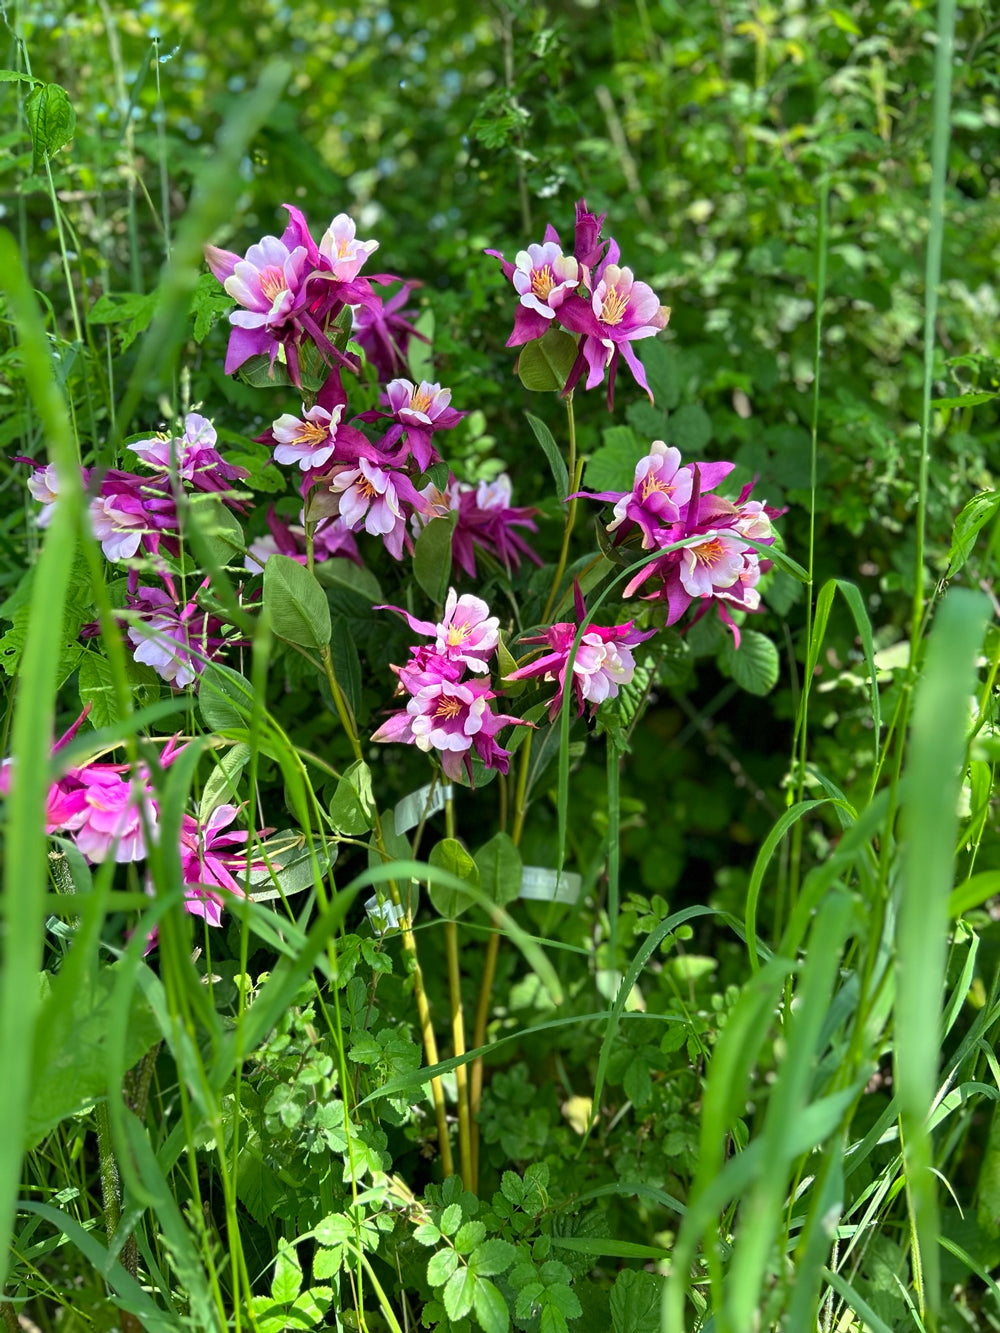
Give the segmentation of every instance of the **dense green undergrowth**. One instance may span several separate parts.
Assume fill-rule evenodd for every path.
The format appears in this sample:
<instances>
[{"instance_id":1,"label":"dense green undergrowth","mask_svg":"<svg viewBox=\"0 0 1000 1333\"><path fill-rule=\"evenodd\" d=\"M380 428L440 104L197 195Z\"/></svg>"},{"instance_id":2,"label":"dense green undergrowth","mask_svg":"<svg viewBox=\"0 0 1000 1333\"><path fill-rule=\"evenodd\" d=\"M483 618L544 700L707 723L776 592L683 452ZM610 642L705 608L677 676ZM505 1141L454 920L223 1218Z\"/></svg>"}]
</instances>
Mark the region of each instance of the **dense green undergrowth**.
<instances>
[{"instance_id":1,"label":"dense green undergrowth","mask_svg":"<svg viewBox=\"0 0 1000 1333\"><path fill-rule=\"evenodd\" d=\"M12 10L7 16L3 285L0 679L6 692L0 1053L8 1128L0 1138L0 1233L6 1264L0 1311L8 1329L450 1329L714 1333L1000 1329L1000 1100L995 759L998 314L997 25L989 5L857 4L503 6L473 14L444 6L252 6L236 26L223 6ZM345 210L381 241L378 268L413 279L410 371L448 385L463 417L441 446L451 470L472 487L511 474L516 504L535 506L540 570L482 557L470 579L430 528L400 564L374 542L358 566L338 558L247 577L243 552L267 534L267 509L294 526L302 500L257 437L303 396L256 369L223 374L231 299L203 266L204 243L235 248L284 227L283 200L324 219ZM371 745L412 636L381 602L436 617L450 585L488 599L518 660L518 634L574 615L569 570L614 621L624 579L595 505L565 513L568 490L624 491L638 459L660 438L690 459L735 461L727 495L747 484L783 514L760 615L745 618L740 647L714 615L663 630L663 609L627 601L619 617L660 632L636 653L636 679L592 721L565 709L548 725L544 689L508 679L502 709L539 725L507 734L512 770L400 808L433 774L416 747ZM563 231L578 197L602 214L640 278L673 308L667 329L640 347L654 402L620 374L613 415L595 393L531 393L512 371L510 290L483 248L514 254L552 222ZM106 563L82 516L103 471L133 466L127 447L196 409L212 419L245 510L191 500L169 568L193 607L227 627L228 655L181 690L132 657L126 563ZM66 832L45 839L45 791L62 770L49 745L88 709L67 756L145 766L163 832L143 863L86 858ZM247 857L217 929L186 913L179 831L231 802L248 828ZM68 487L47 529L26 489L26 458L93 481ZM573 880L565 903L527 895L523 869ZM352 388L352 411L379 404L370 367ZM170 735L186 745L173 764L160 757Z\"/></svg>"}]
</instances>

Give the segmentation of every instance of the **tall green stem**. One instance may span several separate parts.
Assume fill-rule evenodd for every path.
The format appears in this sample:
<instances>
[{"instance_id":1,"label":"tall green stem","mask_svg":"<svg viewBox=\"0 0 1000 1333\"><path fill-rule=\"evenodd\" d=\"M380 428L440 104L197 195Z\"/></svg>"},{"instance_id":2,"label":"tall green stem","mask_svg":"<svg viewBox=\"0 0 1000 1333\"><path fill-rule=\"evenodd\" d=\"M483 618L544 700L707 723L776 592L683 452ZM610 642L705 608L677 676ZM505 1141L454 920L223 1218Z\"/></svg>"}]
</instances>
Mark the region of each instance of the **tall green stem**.
<instances>
[{"instance_id":1,"label":"tall green stem","mask_svg":"<svg viewBox=\"0 0 1000 1333\"><path fill-rule=\"evenodd\" d=\"M577 506L576 497L568 501L561 549L554 578L542 616L542 622L548 622L557 602L559 590L566 567L570 542L575 521ZM576 435L572 392L566 398L568 434L568 451L567 470L570 486L570 494L574 496L579 487L582 475L583 459L577 459Z\"/></svg>"}]
</instances>

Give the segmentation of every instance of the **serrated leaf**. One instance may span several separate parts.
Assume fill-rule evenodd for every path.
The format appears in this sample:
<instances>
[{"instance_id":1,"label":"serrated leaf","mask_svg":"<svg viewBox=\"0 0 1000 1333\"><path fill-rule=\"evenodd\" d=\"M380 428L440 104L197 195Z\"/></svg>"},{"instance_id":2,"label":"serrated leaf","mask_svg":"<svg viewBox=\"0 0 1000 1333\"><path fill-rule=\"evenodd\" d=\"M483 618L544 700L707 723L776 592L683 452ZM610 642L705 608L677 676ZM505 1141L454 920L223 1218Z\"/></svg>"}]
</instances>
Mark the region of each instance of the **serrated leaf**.
<instances>
[{"instance_id":1,"label":"serrated leaf","mask_svg":"<svg viewBox=\"0 0 1000 1333\"><path fill-rule=\"evenodd\" d=\"M39 172L47 158L64 146L73 138L76 124L75 111L64 88L57 84L49 83L35 86L25 99L24 108L32 140L33 154L32 171Z\"/></svg>"},{"instance_id":2,"label":"serrated leaf","mask_svg":"<svg viewBox=\"0 0 1000 1333\"><path fill-rule=\"evenodd\" d=\"M413 1233L413 1239L419 1244L426 1246L436 1245L441 1238L441 1234L438 1228L432 1222L427 1222L417 1226Z\"/></svg>"},{"instance_id":3,"label":"serrated leaf","mask_svg":"<svg viewBox=\"0 0 1000 1333\"><path fill-rule=\"evenodd\" d=\"M479 873L475 861L456 839L444 838L433 847L428 858L428 865L443 870L459 879L468 882L472 888L479 888ZM472 900L459 890L436 883L432 877L428 881L429 895L436 911L447 919L455 919L471 905Z\"/></svg>"},{"instance_id":4,"label":"serrated leaf","mask_svg":"<svg viewBox=\"0 0 1000 1333\"><path fill-rule=\"evenodd\" d=\"M442 1298L448 1317L453 1320L461 1319L471 1311L478 1281L468 1268L463 1266L453 1273L444 1288Z\"/></svg>"},{"instance_id":5,"label":"serrated leaf","mask_svg":"<svg viewBox=\"0 0 1000 1333\"><path fill-rule=\"evenodd\" d=\"M452 535L458 515L454 511L448 515L432 519L421 531L414 545L413 572L419 586L437 606L442 604L448 591L452 561Z\"/></svg>"},{"instance_id":6,"label":"serrated leaf","mask_svg":"<svg viewBox=\"0 0 1000 1333\"><path fill-rule=\"evenodd\" d=\"M295 1250L283 1240L279 1240L279 1250L275 1265L275 1271L271 1286L271 1296L273 1300L288 1303L293 1302L300 1292L302 1283L302 1271Z\"/></svg>"},{"instance_id":7,"label":"serrated leaf","mask_svg":"<svg viewBox=\"0 0 1000 1333\"><path fill-rule=\"evenodd\" d=\"M272 555L266 563L263 579L263 605L270 617L271 625L276 635L302 647L318 649L329 643L331 636L331 622L330 609L325 593L314 575L291 558L281 555Z\"/></svg>"},{"instance_id":8,"label":"serrated leaf","mask_svg":"<svg viewBox=\"0 0 1000 1333\"><path fill-rule=\"evenodd\" d=\"M78 685L81 701L85 705L90 704L89 722L96 728L112 725L120 720L121 712L113 682L110 662L96 651L85 651L79 661ZM127 658L126 671L130 696L137 707L143 707L157 700L161 691L159 678L153 669Z\"/></svg>"},{"instance_id":9,"label":"serrated leaf","mask_svg":"<svg viewBox=\"0 0 1000 1333\"><path fill-rule=\"evenodd\" d=\"M463 1215L461 1205L455 1202L448 1205L443 1211L439 1223L440 1229L445 1236L453 1235L458 1229L462 1222Z\"/></svg>"},{"instance_id":10,"label":"serrated leaf","mask_svg":"<svg viewBox=\"0 0 1000 1333\"><path fill-rule=\"evenodd\" d=\"M530 413L526 413L526 418L538 442L546 456L555 484L559 500L564 501L568 493L569 481L567 468L559 448L547 425Z\"/></svg>"},{"instance_id":11,"label":"serrated leaf","mask_svg":"<svg viewBox=\"0 0 1000 1333\"><path fill-rule=\"evenodd\" d=\"M703 450L712 438L712 423L708 414L699 404L685 404L670 415L667 425L666 441L674 445L685 455L689 457Z\"/></svg>"},{"instance_id":12,"label":"serrated leaf","mask_svg":"<svg viewBox=\"0 0 1000 1333\"><path fill-rule=\"evenodd\" d=\"M564 1314L555 1304L547 1303L542 1307L539 1325L540 1333L568 1333L568 1328Z\"/></svg>"},{"instance_id":13,"label":"serrated leaf","mask_svg":"<svg viewBox=\"0 0 1000 1333\"><path fill-rule=\"evenodd\" d=\"M475 853L475 862L478 869L480 888L490 900L500 906L505 906L519 896L522 876L522 857L509 835L499 831Z\"/></svg>"},{"instance_id":14,"label":"serrated leaf","mask_svg":"<svg viewBox=\"0 0 1000 1333\"><path fill-rule=\"evenodd\" d=\"M647 381L655 402L660 408L673 409L679 402L681 390L680 376L675 352L669 345L655 338L642 340L637 352L646 372Z\"/></svg>"},{"instance_id":15,"label":"serrated leaf","mask_svg":"<svg viewBox=\"0 0 1000 1333\"><path fill-rule=\"evenodd\" d=\"M509 1328L509 1314L506 1302L497 1287L487 1279L480 1279L475 1286L473 1294L473 1306L475 1315L484 1333L506 1333Z\"/></svg>"},{"instance_id":16,"label":"serrated leaf","mask_svg":"<svg viewBox=\"0 0 1000 1333\"><path fill-rule=\"evenodd\" d=\"M477 1221L467 1221L461 1226L454 1239L454 1245L459 1254L470 1254L483 1240L486 1233L485 1225Z\"/></svg>"},{"instance_id":17,"label":"serrated leaf","mask_svg":"<svg viewBox=\"0 0 1000 1333\"><path fill-rule=\"evenodd\" d=\"M149 326L157 307L160 292L156 290L147 294L129 292L107 293L100 297L87 315L88 324L120 326L121 331L121 350L126 351L136 337Z\"/></svg>"},{"instance_id":18,"label":"serrated leaf","mask_svg":"<svg viewBox=\"0 0 1000 1333\"><path fill-rule=\"evenodd\" d=\"M469 1259L469 1268L478 1275L491 1275L505 1272L513 1263L517 1253L515 1246L508 1241L498 1238L491 1238L476 1247Z\"/></svg>"},{"instance_id":19,"label":"serrated leaf","mask_svg":"<svg viewBox=\"0 0 1000 1333\"><path fill-rule=\"evenodd\" d=\"M727 644L722 660L723 667L737 684L751 694L762 696L768 694L774 687L779 677L779 657L777 648L771 640L758 631L744 630L741 634L741 642L738 650L732 642Z\"/></svg>"},{"instance_id":20,"label":"serrated leaf","mask_svg":"<svg viewBox=\"0 0 1000 1333\"><path fill-rule=\"evenodd\" d=\"M427 1275L428 1282L434 1286L439 1286L445 1283L455 1271L459 1261L456 1253L450 1246L436 1252L428 1262Z\"/></svg>"},{"instance_id":21,"label":"serrated leaf","mask_svg":"<svg viewBox=\"0 0 1000 1333\"><path fill-rule=\"evenodd\" d=\"M524 1186L521 1178L514 1171L504 1171L501 1180L501 1193L512 1204L519 1205L524 1201Z\"/></svg>"},{"instance_id":22,"label":"serrated leaf","mask_svg":"<svg viewBox=\"0 0 1000 1333\"><path fill-rule=\"evenodd\" d=\"M648 451L648 445L639 439L630 426L619 426L607 428L602 435L603 443L588 460L584 478L587 488L596 492L614 491L627 493L633 485L636 464Z\"/></svg>"},{"instance_id":23,"label":"serrated leaf","mask_svg":"<svg viewBox=\"0 0 1000 1333\"><path fill-rule=\"evenodd\" d=\"M555 392L564 388L577 355L577 345L572 336L560 329L553 328L547 331L543 336L524 345L518 354L517 375L526 389L536 392Z\"/></svg>"}]
</instances>

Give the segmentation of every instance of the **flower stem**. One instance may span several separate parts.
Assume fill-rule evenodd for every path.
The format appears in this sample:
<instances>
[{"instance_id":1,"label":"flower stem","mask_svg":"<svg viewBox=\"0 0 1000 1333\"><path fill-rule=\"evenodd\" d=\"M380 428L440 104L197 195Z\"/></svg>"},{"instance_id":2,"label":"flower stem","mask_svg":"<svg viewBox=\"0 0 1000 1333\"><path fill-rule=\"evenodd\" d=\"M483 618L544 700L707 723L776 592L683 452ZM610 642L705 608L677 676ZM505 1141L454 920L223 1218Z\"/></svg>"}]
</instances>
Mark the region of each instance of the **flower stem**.
<instances>
[{"instance_id":1,"label":"flower stem","mask_svg":"<svg viewBox=\"0 0 1000 1333\"><path fill-rule=\"evenodd\" d=\"M409 960L409 971L412 976L420 1030L428 1065L435 1065L440 1061L414 935L411 929L408 905L404 905L397 882L390 879L389 888L393 903L405 911L400 927L403 946ZM324 671L338 715L356 760L363 761L363 753L354 718L337 680L329 645L324 645L321 656ZM454 1160L448 1133L444 1089L440 1078L432 1078L431 1086L444 1177L454 1174ZM380 814L376 808L374 816L375 845L385 864L392 860L386 849Z\"/></svg>"},{"instance_id":2,"label":"flower stem","mask_svg":"<svg viewBox=\"0 0 1000 1333\"><path fill-rule=\"evenodd\" d=\"M574 498L568 501L561 549L552 585L541 618L543 622L547 623L557 603L559 590L566 567L570 542L574 526L578 501ZM570 485L570 494L574 495L579 488L582 476L583 458L577 459L575 420L573 405L573 393L566 397L568 432L568 451L567 472Z\"/></svg>"},{"instance_id":3,"label":"flower stem","mask_svg":"<svg viewBox=\"0 0 1000 1333\"><path fill-rule=\"evenodd\" d=\"M461 979L457 920L446 920L445 927L454 1054L459 1059L465 1055L464 1019L461 995ZM462 1179L466 1189L474 1191L470 1106L467 1064L459 1064L455 1069L458 1106L459 1132L459 1147Z\"/></svg>"}]
</instances>

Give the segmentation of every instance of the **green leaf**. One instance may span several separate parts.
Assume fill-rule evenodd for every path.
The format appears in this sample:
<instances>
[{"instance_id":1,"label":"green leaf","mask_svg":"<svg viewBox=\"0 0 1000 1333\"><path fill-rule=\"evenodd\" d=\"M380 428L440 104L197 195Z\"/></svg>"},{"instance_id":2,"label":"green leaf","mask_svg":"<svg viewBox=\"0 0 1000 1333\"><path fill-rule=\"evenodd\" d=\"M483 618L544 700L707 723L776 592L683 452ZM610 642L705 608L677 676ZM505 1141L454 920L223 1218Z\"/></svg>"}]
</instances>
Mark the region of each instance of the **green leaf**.
<instances>
[{"instance_id":1,"label":"green leaf","mask_svg":"<svg viewBox=\"0 0 1000 1333\"><path fill-rule=\"evenodd\" d=\"M522 857L509 835L499 831L475 853L475 862L478 869L480 886L485 895L500 906L505 906L520 895L522 872Z\"/></svg>"},{"instance_id":2,"label":"green leaf","mask_svg":"<svg viewBox=\"0 0 1000 1333\"><path fill-rule=\"evenodd\" d=\"M432 519L421 531L414 545L413 572L419 586L436 605L443 603L448 590L452 561L452 535L457 517L454 511L448 515Z\"/></svg>"},{"instance_id":3,"label":"green leaf","mask_svg":"<svg viewBox=\"0 0 1000 1333\"><path fill-rule=\"evenodd\" d=\"M215 495L197 495L190 498L189 518L197 527L208 547L212 559L218 564L224 566L233 564L236 559L242 568L246 547L246 539L240 522L228 507Z\"/></svg>"},{"instance_id":4,"label":"green leaf","mask_svg":"<svg viewBox=\"0 0 1000 1333\"><path fill-rule=\"evenodd\" d=\"M462 1222L462 1209L460 1203L451 1203L444 1209L439 1222L440 1229L444 1235L449 1236L455 1234Z\"/></svg>"},{"instance_id":5,"label":"green leaf","mask_svg":"<svg viewBox=\"0 0 1000 1333\"><path fill-rule=\"evenodd\" d=\"M526 412L526 418L549 463L559 500L564 501L568 493L569 480L567 468L557 443L545 423L531 414Z\"/></svg>"},{"instance_id":6,"label":"green leaf","mask_svg":"<svg viewBox=\"0 0 1000 1333\"><path fill-rule=\"evenodd\" d=\"M507 1305L502 1295L496 1286L488 1280L481 1279L476 1282L473 1294L473 1306L475 1315L484 1333L506 1333L509 1328L509 1315Z\"/></svg>"},{"instance_id":7,"label":"green leaf","mask_svg":"<svg viewBox=\"0 0 1000 1333\"><path fill-rule=\"evenodd\" d=\"M40 171L46 159L65 145L73 138L76 124L76 115L65 89L59 85L50 83L35 86L25 99L24 107L32 140L33 153L32 170L36 172Z\"/></svg>"},{"instance_id":8,"label":"green leaf","mask_svg":"<svg viewBox=\"0 0 1000 1333\"><path fill-rule=\"evenodd\" d=\"M148 327L157 308L159 292L155 290L146 294L129 292L107 293L100 297L87 315L87 324L121 326L121 351L126 351L138 335Z\"/></svg>"},{"instance_id":9,"label":"green leaf","mask_svg":"<svg viewBox=\"0 0 1000 1333\"><path fill-rule=\"evenodd\" d=\"M711 420L706 411L698 404L685 404L671 414L668 420L666 441L681 450L682 454L689 456L702 451L712 438L713 433Z\"/></svg>"},{"instance_id":10,"label":"green leaf","mask_svg":"<svg viewBox=\"0 0 1000 1333\"><path fill-rule=\"evenodd\" d=\"M362 671L357 647L346 617L338 616L332 620L330 647L334 673L357 721L362 724L366 719L368 713L362 709Z\"/></svg>"},{"instance_id":11,"label":"green leaf","mask_svg":"<svg viewBox=\"0 0 1000 1333\"><path fill-rule=\"evenodd\" d=\"M410 339L407 350L407 357L414 382L418 383L422 380L430 381L434 379L433 346L435 327L435 316L432 308L428 305L422 311L414 326L415 330L422 337Z\"/></svg>"},{"instance_id":12,"label":"green leaf","mask_svg":"<svg viewBox=\"0 0 1000 1333\"><path fill-rule=\"evenodd\" d=\"M648 450L648 446L640 440L631 427L618 425L604 430L602 435L603 443L588 460L585 473L585 485L593 491L629 491L633 485L635 466Z\"/></svg>"},{"instance_id":13,"label":"green leaf","mask_svg":"<svg viewBox=\"0 0 1000 1333\"><path fill-rule=\"evenodd\" d=\"M427 1246L436 1245L441 1238L441 1234L438 1228L432 1222L426 1222L417 1226L413 1233L413 1239L419 1244Z\"/></svg>"},{"instance_id":14,"label":"green leaf","mask_svg":"<svg viewBox=\"0 0 1000 1333\"><path fill-rule=\"evenodd\" d=\"M57 983L51 988L48 974L41 974L42 1004L36 1035L31 1099L26 1120L25 1147L31 1148L62 1120L87 1110L105 1094L107 1087L107 1046L112 1020L112 991L118 976L115 968L80 978L74 987L71 1008ZM135 990L126 1033L124 1057L127 1067L136 1063L161 1037L159 1026L141 991Z\"/></svg>"},{"instance_id":15,"label":"green leaf","mask_svg":"<svg viewBox=\"0 0 1000 1333\"><path fill-rule=\"evenodd\" d=\"M271 1287L271 1298L276 1301L290 1303L298 1296L302 1285L302 1271L295 1251L285 1240L279 1240L279 1251L275 1266L275 1272Z\"/></svg>"},{"instance_id":16,"label":"green leaf","mask_svg":"<svg viewBox=\"0 0 1000 1333\"><path fill-rule=\"evenodd\" d=\"M649 441L666 439L668 432L667 413L651 404L644 398L630 404L625 413L628 422L641 438Z\"/></svg>"},{"instance_id":17,"label":"green leaf","mask_svg":"<svg viewBox=\"0 0 1000 1333\"><path fill-rule=\"evenodd\" d=\"M383 595L378 579L367 567L358 567L353 561L342 558L333 558L316 565L314 570L317 580L325 587L343 588L358 594L373 604L382 601Z\"/></svg>"},{"instance_id":18,"label":"green leaf","mask_svg":"<svg viewBox=\"0 0 1000 1333\"><path fill-rule=\"evenodd\" d=\"M444 1288L442 1297L448 1317L453 1321L462 1318L472 1310L475 1291L478 1281L468 1268L463 1266L453 1273Z\"/></svg>"},{"instance_id":19,"label":"green leaf","mask_svg":"<svg viewBox=\"0 0 1000 1333\"><path fill-rule=\"evenodd\" d=\"M196 342L202 343L220 316L229 311L233 307L233 302L212 273L201 273L198 278L192 297L188 312L194 322L193 335Z\"/></svg>"},{"instance_id":20,"label":"green leaf","mask_svg":"<svg viewBox=\"0 0 1000 1333\"><path fill-rule=\"evenodd\" d=\"M454 1241L455 1248L459 1254L469 1254L478 1247L485 1237L486 1231L485 1225L478 1221L467 1221L461 1226L455 1236Z\"/></svg>"},{"instance_id":21,"label":"green leaf","mask_svg":"<svg viewBox=\"0 0 1000 1333\"><path fill-rule=\"evenodd\" d=\"M97 651L85 651L79 662L78 686L81 700L84 705L90 704L91 710L88 720L94 728L112 725L122 719L114 686L110 662ZM153 669L128 657L126 661L126 672L133 700L140 708L156 701L160 695L160 679Z\"/></svg>"},{"instance_id":22,"label":"green leaf","mask_svg":"<svg viewBox=\"0 0 1000 1333\"><path fill-rule=\"evenodd\" d=\"M252 713L254 694L250 681L233 669L219 664L212 664L206 667L200 678L198 698L199 708L206 726L210 731L242 728Z\"/></svg>"},{"instance_id":23,"label":"green leaf","mask_svg":"<svg viewBox=\"0 0 1000 1333\"><path fill-rule=\"evenodd\" d=\"M564 388L577 355L577 345L572 336L560 329L552 328L540 338L525 344L519 352L517 363L517 374L526 389L536 392L555 392Z\"/></svg>"},{"instance_id":24,"label":"green leaf","mask_svg":"<svg viewBox=\"0 0 1000 1333\"><path fill-rule=\"evenodd\" d=\"M508 1201L515 1205L521 1205L524 1199L524 1185L520 1176L515 1172L509 1170L504 1172L501 1178L501 1192Z\"/></svg>"},{"instance_id":25,"label":"green leaf","mask_svg":"<svg viewBox=\"0 0 1000 1333\"><path fill-rule=\"evenodd\" d=\"M754 695L763 696L772 690L777 682L779 673L779 657L777 648L771 640L758 631L744 630L741 634L741 643L738 649L730 641L724 650L721 663L724 669L741 688Z\"/></svg>"},{"instance_id":26,"label":"green leaf","mask_svg":"<svg viewBox=\"0 0 1000 1333\"><path fill-rule=\"evenodd\" d=\"M330 643L331 631L330 608L325 594L315 576L291 558L277 554L271 556L266 563L263 579L263 603L276 635L302 647L318 649Z\"/></svg>"},{"instance_id":27,"label":"green leaf","mask_svg":"<svg viewBox=\"0 0 1000 1333\"><path fill-rule=\"evenodd\" d=\"M613 1324L613 1333L660 1333L660 1315L663 1279L643 1270L624 1270L618 1274L610 1295L610 1306Z\"/></svg>"},{"instance_id":28,"label":"green leaf","mask_svg":"<svg viewBox=\"0 0 1000 1333\"><path fill-rule=\"evenodd\" d=\"M428 865L445 871L459 879L467 882L474 888L479 888L479 873L475 861L456 839L446 838L434 845L428 858ZM428 884L430 898L435 910L448 919L455 919L472 904L472 900L459 890L437 884L430 878Z\"/></svg>"},{"instance_id":29,"label":"green leaf","mask_svg":"<svg viewBox=\"0 0 1000 1333\"><path fill-rule=\"evenodd\" d=\"M642 341L638 350L652 395L659 407L671 410L676 407L680 399L681 383L676 354L671 346L655 338L651 338Z\"/></svg>"},{"instance_id":30,"label":"green leaf","mask_svg":"<svg viewBox=\"0 0 1000 1333\"><path fill-rule=\"evenodd\" d=\"M949 563L946 577L950 579L961 569L971 554L977 537L982 528L994 518L1000 508L1000 490L981 492L967 502L955 522L949 554Z\"/></svg>"},{"instance_id":31,"label":"green leaf","mask_svg":"<svg viewBox=\"0 0 1000 1333\"><path fill-rule=\"evenodd\" d=\"M199 819L205 822L216 807L222 804L238 802L238 794L236 788L243 769L249 761L251 754L250 746L241 742L222 753L213 752L215 766L205 783L199 805Z\"/></svg>"},{"instance_id":32,"label":"green leaf","mask_svg":"<svg viewBox=\"0 0 1000 1333\"><path fill-rule=\"evenodd\" d=\"M450 1246L436 1252L428 1262L427 1279L432 1286L440 1286L448 1280L456 1270L459 1262L457 1254Z\"/></svg>"},{"instance_id":33,"label":"green leaf","mask_svg":"<svg viewBox=\"0 0 1000 1333\"><path fill-rule=\"evenodd\" d=\"M357 760L345 770L338 783L330 809L330 815L334 828L340 833L350 836L359 836L373 827L375 808L370 769L364 761Z\"/></svg>"},{"instance_id":34,"label":"green leaf","mask_svg":"<svg viewBox=\"0 0 1000 1333\"><path fill-rule=\"evenodd\" d=\"M469 1261L470 1270L479 1275L487 1275L503 1273L512 1265L517 1253L515 1246L506 1240L492 1237L478 1245L471 1254Z\"/></svg>"},{"instance_id":35,"label":"green leaf","mask_svg":"<svg viewBox=\"0 0 1000 1333\"><path fill-rule=\"evenodd\" d=\"M539 1328L541 1333L568 1333L568 1327L565 1316L561 1310L554 1304L547 1303L542 1306Z\"/></svg>"}]
</instances>

